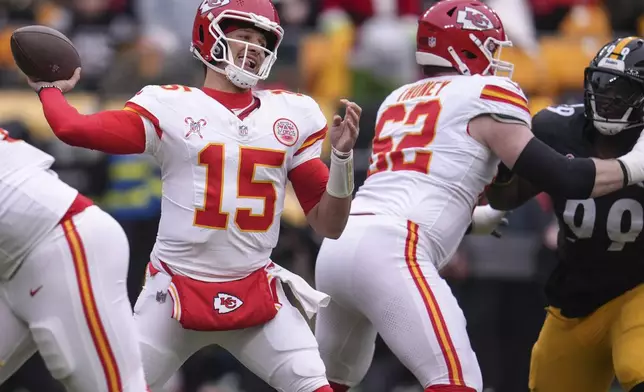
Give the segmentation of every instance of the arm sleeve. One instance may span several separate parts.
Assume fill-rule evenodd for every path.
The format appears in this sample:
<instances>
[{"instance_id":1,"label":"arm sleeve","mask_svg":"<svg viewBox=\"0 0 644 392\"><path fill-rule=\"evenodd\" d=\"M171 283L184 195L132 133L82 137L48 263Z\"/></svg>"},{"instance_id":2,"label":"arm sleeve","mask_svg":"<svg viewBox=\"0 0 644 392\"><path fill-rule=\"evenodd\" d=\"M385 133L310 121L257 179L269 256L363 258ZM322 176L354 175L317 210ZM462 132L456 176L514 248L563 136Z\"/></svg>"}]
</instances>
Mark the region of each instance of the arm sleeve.
<instances>
[{"instance_id":1,"label":"arm sleeve","mask_svg":"<svg viewBox=\"0 0 644 392\"><path fill-rule=\"evenodd\" d=\"M555 130L562 126L552 121L548 110L544 109L537 113L532 119L532 131L535 137L541 141L554 149L556 149L555 137L553 131L557 131ZM498 184L508 183L512 179L514 172L508 168L505 164L501 162L498 167L497 175L494 181Z\"/></svg>"},{"instance_id":2,"label":"arm sleeve","mask_svg":"<svg viewBox=\"0 0 644 392\"><path fill-rule=\"evenodd\" d=\"M140 116L135 113L123 110L105 111L89 115L80 114L76 109L67 102L60 90L53 88L48 88L41 91L39 95L42 105L44 114L55 135L62 141L70 145L80 147L97 150L112 154L135 154L144 152L146 147L146 136L145 125Z\"/></svg>"},{"instance_id":3,"label":"arm sleeve","mask_svg":"<svg viewBox=\"0 0 644 392\"><path fill-rule=\"evenodd\" d=\"M557 135L562 135L562 132L565 132L569 126L568 124L561 121L563 118L547 109L543 109L536 114L532 119L532 131L536 139L542 142L561 154L560 148L561 144ZM507 182L512 177L513 172L504 165L506 164L500 163L497 178L500 183Z\"/></svg>"},{"instance_id":4,"label":"arm sleeve","mask_svg":"<svg viewBox=\"0 0 644 392\"><path fill-rule=\"evenodd\" d=\"M542 181L534 182L517 175L504 164L500 162L495 180L487 190L486 195L495 208L503 210L513 210L544 190ZM536 138L556 151L561 144L560 140L562 133L566 131L568 124L561 121L566 119L554 114L549 110L544 109L535 115L532 120L532 131ZM527 154L518 163L514 166L523 173L532 170L536 163L528 161L535 158L529 158L530 149ZM531 173L533 180L537 176L542 177L537 173ZM583 170L590 172L590 166L585 166ZM565 183L562 191L566 189L567 183ZM554 182L563 180L554 178ZM592 186L587 182L586 187ZM555 175L561 175L558 171ZM583 189L583 193L588 191Z\"/></svg>"},{"instance_id":5,"label":"arm sleeve","mask_svg":"<svg viewBox=\"0 0 644 392\"><path fill-rule=\"evenodd\" d=\"M168 109L167 104L164 104L160 98L165 90L157 86L146 86L141 90L125 104L125 109L137 113L143 120L145 127L146 142L145 147L145 152L155 156L161 144L163 133L159 118L153 113L162 113Z\"/></svg>"},{"instance_id":6,"label":"arm sleeve","mask_svg":"<svg viewBox=\"0 0 644 392\"><path fill-rule=\"evenodd\" d=\"M309 160L289 172L289 179L292 183L294 191L305 214L308 214L310 210L318 204L326 190L326 186L328 181L329 173L328 167L318 158Z\"/></svg>"},{"instance_id":7,"label":"arm sleeve","mask_svg":"<svg viewBox=\"0 0 644 392\"><path fill-rule=\"evenodd\" d=\"M535 186L554 196L560 196L567 199L585 199L590 198L595 183L596 169L594 162L588 158L575 158L569 159L560 154L537 138L532 138L521 153L512 169L515 173Z\"/></svg>"}]
</instances>

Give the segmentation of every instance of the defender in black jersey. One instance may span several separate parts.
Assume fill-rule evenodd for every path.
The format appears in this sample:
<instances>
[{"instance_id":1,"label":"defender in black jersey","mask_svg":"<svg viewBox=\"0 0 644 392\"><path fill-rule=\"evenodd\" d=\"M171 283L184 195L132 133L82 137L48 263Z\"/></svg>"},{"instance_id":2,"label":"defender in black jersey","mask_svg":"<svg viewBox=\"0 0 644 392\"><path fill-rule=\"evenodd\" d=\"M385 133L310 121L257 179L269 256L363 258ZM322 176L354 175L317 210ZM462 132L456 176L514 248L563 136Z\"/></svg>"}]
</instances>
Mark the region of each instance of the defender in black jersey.
<instances>
[{"instance_id":1,"label":"defender in black jersey","mask_svg":"<svg viewBox=\"0 0 644 392\"><path fill-rule=\"evenodd\" d=\"M559 261L545 288L549 302L548 315L532 354L530 389L537 392L607 392L615 374L626 391L644 392L644 184L637 184L595 199L571 200L553 195L553 204L560 228L557 255ZM570 157L616 158L632 147L640 135L644 122L644 38L628 37L611 42L602 48L585 72L585 102L579 105L550 107L539 112L533 119L532 130L535 136L563 155ZM487 194L490 204L497 209L513 209L542 190L514 175L506 168L500 166L499 175Z\"/></svg>"}]
</instances>

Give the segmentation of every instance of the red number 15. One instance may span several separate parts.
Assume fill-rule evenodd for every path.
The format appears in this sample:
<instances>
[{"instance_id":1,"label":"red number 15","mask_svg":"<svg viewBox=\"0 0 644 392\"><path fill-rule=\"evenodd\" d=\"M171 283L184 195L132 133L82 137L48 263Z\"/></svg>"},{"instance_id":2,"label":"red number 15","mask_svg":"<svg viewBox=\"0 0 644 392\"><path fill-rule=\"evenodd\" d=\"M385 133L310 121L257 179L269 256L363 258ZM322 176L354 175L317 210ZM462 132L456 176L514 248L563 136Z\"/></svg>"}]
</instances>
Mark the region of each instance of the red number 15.
<instances>
[{"instance_id":1,"label":"red number 15","mask_svg":"<svg viewBox=\"0 0 644 392\"><path fill-rule=\"evenodd\" d=\"M237 198L260 199L264 201L263 213L253 214L251 208L236 208L234 220L240 230L248 232L264 232L269 230L273 223L276 206L277 194L274 183L269 180L255 180L255 171L258 166L278 168L283 165L285 158L285 151L241 147L237 171ZM204 197L204 207L196 209L194 217L194 225L207 228L224 230L228 227L229 213L221 211L224 188L224 176L225 152L223 144L209 144L201 150L198 156L198 163L206 168L206 189Z\"/></svg>"},{"instance_id":2,"label":"red number 15","mask_svg":"<svg viewBox=\"0 0 644 392\"><path fill-rule=\"evenodd\" d=\"M436 134L436 127L441 107L440 100L418 102L408 113L403 102L389 107L382 113L375 129L371 162L371 167L375 159L375 167L369 170L368 176L389 169L393 171L408 170L428 174L432 155L432 151L416 151L414 160L405 162L404 150L412 148L422 148L432 143ZM380 136L387 123L399 124L403 127L415 125L423 115L424 119L420 132L406 132L394 150L392 136ZM390 168L387 156L391 162Z\"/></svg>"}]
</instances>

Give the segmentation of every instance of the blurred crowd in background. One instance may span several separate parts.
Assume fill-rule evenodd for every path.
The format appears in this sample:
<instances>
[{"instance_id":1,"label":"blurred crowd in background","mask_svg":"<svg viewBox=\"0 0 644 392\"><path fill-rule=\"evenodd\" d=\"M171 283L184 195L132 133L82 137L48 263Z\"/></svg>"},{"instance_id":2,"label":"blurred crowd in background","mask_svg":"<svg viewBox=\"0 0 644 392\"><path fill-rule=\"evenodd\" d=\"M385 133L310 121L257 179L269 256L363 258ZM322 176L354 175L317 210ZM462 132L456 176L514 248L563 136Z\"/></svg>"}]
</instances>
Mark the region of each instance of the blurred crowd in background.
<instances>
[{"instance_id":1,"label":"blurred crowd in background","mask_svg":"<svg viewBox=\"0 0 644 392\"><path fill-rule=\"evenodd\" d=\"M200 86L204 72L189 52L193 19L200 0L0 0L0 123L12 136L22 138L57 157L55 168L61 178L95 200L118 219L130 236L131 262L128 284L130 300L134 302L143 282L144 271L156 234L161 192L158 167L145 156L115 156L69 147L53 139L42 113L36 96L27 86L11 57L9 38L15 27L39 23L59 29L73 41L82 58L82 80L68 99L83 113L122 107L124 102L146 84L179 84ZM414 62L416 17L435 1L407 0L274 0L286 33L275 68L262 88L284 88L312 95L329 118L338 110L338 99L347 97L364 107L360 137L354 154L357 186L365 179L376 112L381 102L392 89L420 77ZM486 392L526 392L530 352L545 315L542 283L553 265L557 231L548 196L540 195L509 216L509 226L503 229L503 238L467 236L451 264L443 271L466 314L471 341L481 364ZM514 78L529 96L533 113L551 104L583 102L583 69L602 45L616 36L644 34L644 0L486 0L499 13L515 46L504 50L502 57L515 63ZM171 381L167 392L260 392L272 390L238 364L234 358L214 346L197 353ZM281 237L272 259L312 281L319 238L309 229L296 199L289 193L284 214ZM423 391L380 341L372 367L359 390L368 392ZM51 378L38 357L33 358L0 391L62 392Z\"/></svg>"}]
</instances>

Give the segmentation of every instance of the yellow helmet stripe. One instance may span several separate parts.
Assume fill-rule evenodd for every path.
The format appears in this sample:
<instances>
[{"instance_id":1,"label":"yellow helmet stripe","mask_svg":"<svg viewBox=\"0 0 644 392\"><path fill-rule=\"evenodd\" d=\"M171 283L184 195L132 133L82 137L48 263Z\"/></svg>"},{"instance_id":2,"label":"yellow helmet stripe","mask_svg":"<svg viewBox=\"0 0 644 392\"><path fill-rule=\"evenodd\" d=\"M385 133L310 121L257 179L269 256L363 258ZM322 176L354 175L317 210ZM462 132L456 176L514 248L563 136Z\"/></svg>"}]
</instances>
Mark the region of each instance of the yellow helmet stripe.
<instances>
[{"instance_id":1,"label":"yellow helmet stripe","mask_svg":"<svg viewBox=\"0 0 644 392\"><path fill-rule=\"evenodd\" d=\"M621 55L622 50L630 43L634 40L638 38L637 37L631 36L629 37L623 38L615 47L611 55L610 54L610 58L614 59L618 59Z\"/></svg>"}]
</instances>

